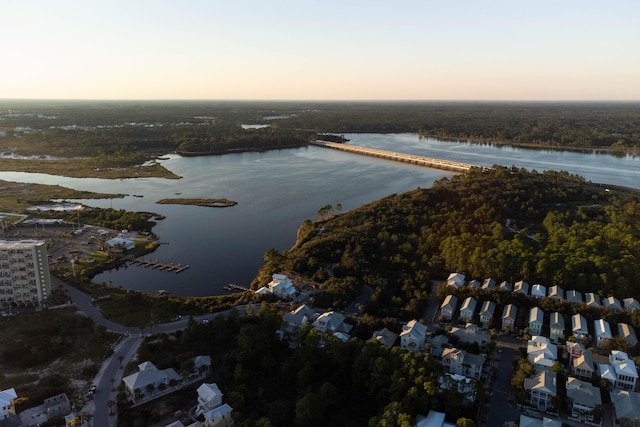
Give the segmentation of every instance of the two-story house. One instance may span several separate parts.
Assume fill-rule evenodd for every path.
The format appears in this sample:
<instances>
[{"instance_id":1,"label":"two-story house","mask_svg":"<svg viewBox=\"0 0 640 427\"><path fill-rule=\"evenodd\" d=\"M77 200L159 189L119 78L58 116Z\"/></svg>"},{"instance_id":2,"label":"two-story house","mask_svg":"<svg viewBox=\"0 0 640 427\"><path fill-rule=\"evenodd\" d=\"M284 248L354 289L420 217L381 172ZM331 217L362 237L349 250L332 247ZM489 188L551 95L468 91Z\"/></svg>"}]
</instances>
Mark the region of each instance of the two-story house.
<instances>
[{"instance_id":1,"label":"two-story house","mask_svg":"<svg viewBox=\"0 0 640 427\"><path fill-rule=\"evenodd\" d=\"M529 334L533 336L541 335L544 322L544 312L538 307L534 307L530 309L528 323L529 330Z\"/></svg>"},{"instance_id":2,"label":"two-story house","mask_svg":"<svg viewBox=\"0 0 640 427\"><path fill-rule=\"evenodd\" d=\"M540 284L534 284L531 289L531 295L537 298L545 298L547 295L547 291L546 287Z\"/></svg>"},{"instance_id":3,"label":"two-story house","mask_svg":"<svg viewBox=\"0 0 640 427\"><path fill-rule=\"evenodd\" d=\"M316 316L315 312L305 304L302 304L294 310L283 315L283 320L281 329L278 332L281 338L282 339L294 337L304 324L311 323L315 320Z\"/></svg>"},{"instance_id":4,"label":"two-story house","mask_svg":"<svg viewBox=\"0 0 640 427\"><path fill-rule=\"evenodd\" d=\"M474 279L470 281L469 281L467 285L470 288L481 288L481 284L478 280Z\"/></svg>"},{"instance_id":5,"label":"two-story house","mask_svg":"<svg viewBox=\"0 0 640 427\"><path fill-rule=\"evenodd\" d=\"M609 363L613 368L616 375L616 383L613 385L617 388L635 391L638 378L638 374L635 362L631 359L628 356L624 351L612 350L609 359Z\"/></svg>"},{"instance_id":6,"label":"two-story house","mask_svg":"<svg viewBox=\"0 0 640 427\"><path fill-rule=\"evenodd\" d=\"M613 338L609 324L606 320L602 319L594 320L594 331L596 339L596 347L600 347L604 344L605 340Z\"/></svg>"},{"instance_id":7,"label":"two-story house","mask_svg":"<svg viewBox=\"0 0 640 427\"><path fill-rule=\"evenodd\" d=\"M576 304L578 303L582 303L583 301L583 297L581 292L574 290L570 290L566 292L566 298L567 302Z\"/></svg>"},{"instance_id":8,"label":"two-story house","mask_svg":"<svg viewBox=\"0 0 640 427\"><path fill-rule=\"evenodd\" d=\"M463 322L472 322L474 318L476 310L477 300L471 297L467 297L463 302L460 308L460 317Z\"/></svg>"},{"instance_id":9,"label":"two-story house","mask_svg":"<svg viewBox=\"0 0 640 427\"><path fill-rule=\"evenodd\" d=\"M566 343L566 347L569 354L570 363L575 359L579 357L584 353L585 349L584 345L582 343L578 342L573 342L569 341Z\"/></svg>"},{"instance_id":10,"label":"two-story house","mask_svg":"<svg viewBox=\"0 0 640 427\"><path fill-rule=\"evenodd\" d=\"M232 408L227 404L222 403L223 394L215 383L203 383L197 390L198 397L197 400L196 415L202 415L205 421L204 426L228 426L233 425L233 420L231 416Z\"/></svg>"},{"instance_id":11,"label":"two-story house","mask_svg":"<svg viewBox=\"0 0 640 427\"><path fill-rule=\"evenodd\" d=\"M490 278L486 278L483 282L481 289L485 291L489 291L495 288L496 284L496 282L494 279Z\"/></svg>"},{"instance_id":12,"label":"two-story house","mask_svg":"<svg viewBox=\"0 0 640 427\"><path fill-rule=\"evenodd\" d=\"M426 338L427 327L416 320L412 320L403 326L400 336L401 341L400 346L413 351L421 351L424 349Z\"/></svg>"},{"instance_id":13,"label":"two-story house","mask_svg":"<svg viewBox=\"0 0 640 427\"><path fill-rule=\"evenodd\" d=\"M613 296L608 296L610 297L606 297L603 301L603 304L605 308L618 312L622 311L622 306L619 300Z\"/></svg>"},{"instance_id":14,"label":"two-story house","mask_svg":"<svg viewBox=\"0 0 640 427\"><path fill-rule=\"evenodd\" d=\"M139 371L122 379L125 386L125 390L130 400L134 402L146 399L160 392L160 388L179 384L183 379L174 369L170 368L160 370L151 362L147 361L138 365Z\"/></svg>"},{"instance_id":15,"label":"two-story house","mask_svg":"<svg viewBox=\"0 0 640 427\"><path fill-rule=\"evenodd\" d=\"M447 295L444 300L440 307L440 313L444 320L451 321L455 314L457 309L458 297L454 295Z\"/></svg>"},{"instance_id":16,"label":"two-story house","mask_svg":"<svg viewBox=\"0 0 640 427\"><path fill-rule=\"evenodd\" d=\"M399 335L391 331L385 327L384 329L374 331L372 335L372 339L376 340L378 342L389 348L393 347Z\"/></svg>"},{"instance_id":17,"label":"two-story house","mask_svg":"<svg viewBox=\"0 0 640 427\"><path fill-rule=\"evenodd\" d=\"M594 410L598 407L602 405L601 393L599 387L594 387L591 383L570 377L566 382L566 391L567 399L570 401L571 409L570 413L572 418L582 421L593 421Z\"/></svg>"},{"instance_id":18,"label":"two-story house","mask_svg":"<svg viewBox=\"0 0 640 427\"><path fill-rule=\"evenodd\" d=\"M548 338L541 336L533 336L531 340L528 341L527 346L527 358L537 369L549 369L557 360L557 346L551 342Z\"/></svg>"},{"instance_id":19,"label":"two-story house","mask_svg":"<svg viewBox=\"0 0 640 427\"><path fill-rule=\"evenodd\" d=\"M595 366L593 362L593 353L589 350L583 349L582 353L576 358L571 360L570 365L570 369L573 374L578 377L585 380L590 380L595 373Z\"/></svg>"},{"instance_id":20,"label":"two-story house","mask_svg":"<svg viewBox=\"0 0 640 427\"><path fill-rule=\"evenodd\" d=\"M517 307L513 304L509 304L504 307L502 315L502 332L509 332L513 330L516 319L517 313Z\"/></svg>"},{"instance_id":21,"label":"two-story house","mask_svg":"<svg viewBox=\"0 0 640 427\"><path fill-rule=\"evenodd\" d=\"M16 415L15 406L15 401L18 397L16 392L14 388L11 388L0 391L0 420L6 419L11 416Z\"/></svg>"},{"instance_id":22,"label":"two-story house","mask_svg":"<svg viewBox=\"0 0 640 427\"><path fill-rule=\"evenodd\" d=\"M639 302L634 298L630 297L628 298L624 298L623 301L623 305L625 310L630 311L636 310L640 310L640 302Z\"/></svg>"},{"instance_id":23,"label":"two-story house","mask_svg":"<svg viewBox=\"0 0 640 427\"><path fill-rule=\"evenodd\" d=\"M550 340L557 342L560 340L564 340L565 320L563 314L558 312L552 312L550 315Z\"/></svg>"},{"instance_id":24,"label":"two-story house","mask_svg":"<svg viewBox=\"0 0 640 427\"><path fill-rule=\"evenodd\" d=\"M492 301L484 301L480 310L479 315L480 321L485 328L490 327L490 322L491 324L494 316L496 304Z\"/></svg>"},{"instance_id":25,"label":"two-story house","mask_svg":"<svg viewBox=\"0 0 640 427\"><path fill-rule=\"evenodd\" d=\"M500 291L507 292L512 292L512 287L509 281L503 281L499 284L498 288Z\"/></svg>"},{"instance_id":26,"label":"two-story house","mask_svg":"<svg viewBox=\"0 0 640 427\"><path fill-rule=\"evenodd\" d=\"M526 282L522 280L518 281L514 284L513 292L522 294L527 295L529 294L529 284Z\"/></svg>"},{"instance_id":27,"label":"two-story house","mask_svg":"<svg viewBox=\"0 0 640 427\"><path fill-rule=\"evenodd\" d=\"M457 289L461 288L464 284L465 278L467 277L463 274L459 273L452 273L448 276L447 281L447 286L451 286Z\"/></svg>"},{"instance_id":28,"label":"two-story house","mask_svg":"<svg viewBox=\"0 0 640 427\"><path fill-rule=\"evenodd\" d=\"M442 355L442 365L445 372L461 375L470 378L479 379L480 377L485 360L484 356L477 355L455 348L444 348Z\"/></svg>"},{"instance_id":29,"label":"two-story house","mask_svg":"<svg viewBox=\"0 0 640 427\"><path fill-rule=\"evenodd\" d=\"M599 364L598 367L600 377L607 380L614 388L635 391L638 378L638 374L636 366L633 360L624 352L616 350L612 350L609 359L609 364Z\"/></svg>"},{"instance_id":30,"label":"two-story house","mask_svg":"<svg viewBox=\"0 0 640 427\"><path fill-rule=\"evenodd\" d=\"M634 327L626 323L618 323L618 336L628 343L630 347L635 347L638 343L638 341Z\"/></svg>"},{"instance_id":31,"label":"two-story house","mask_svg":"<svg viewBox=\"0 0 640 427\"><path fill-rule=\"evenodd\" d=\"M576 314L572 316L572 335L578 340L588 339L590 337L588 332L588 328L586 320L584 316L580 314Z\"/></svg>"},{"instance_id":32,"label":"two-story house","mask_svg":"<svg viewBox=\"0 0 640 427\"><path fill-rule=\"evenodd\" d=\"M547 370L543 370L538 372L531 377L525 379L524 384L525 390L529 391L530 400L529 401L530 405L536 409L543 412L553 409L553 405L552 401L553 397L557 395L557 378L556 373Z\"/></svg>"},{"instance_id":33,"label":"two-story house","mask_svg":"<svg viewBox=\"0 0 640 427\"><path fill-rule=\"evenodd\" d=\"M562 300L564 299L564 290L557 285L553 285L555 286L551 286L548 290L548 297L551 298Z\"/></svg>"},{"instance_id":34,"label":"two-story house","mask_svg":"<svg viewBox=\"0 0 640 427\"><path fill-rule=\"evenodd\" d=\"M341 333L348 334L353 327L353 326L345 322L345 317L343 314L331 311L320 314L312 324L315 329L320 332Z\"/></svg>"},{"instance_id":35,"label":"two-story house","mask_svg":"<svg viewBox=\"0 0 640 427\"><path fill-rule=\"evenodd\" d=\"M293 299L296 294L296 290L291 280L286 275L280 274L272 274L272 281L268 283L267 288L269 292L279 298L286 299Z\"/></svg>"},{"instance_id":36,"label":"two-story house","mask_svg":"<svg viewBox=\"0 0 640 427\"><path fill-rule=\"evenodd\" d=\"M584 295L585 299L585 304L589 307L595 307L597 308L601 306L600 298L597 294L590 292L591 293L587 293Z\"/></svg>"}]
</instances>

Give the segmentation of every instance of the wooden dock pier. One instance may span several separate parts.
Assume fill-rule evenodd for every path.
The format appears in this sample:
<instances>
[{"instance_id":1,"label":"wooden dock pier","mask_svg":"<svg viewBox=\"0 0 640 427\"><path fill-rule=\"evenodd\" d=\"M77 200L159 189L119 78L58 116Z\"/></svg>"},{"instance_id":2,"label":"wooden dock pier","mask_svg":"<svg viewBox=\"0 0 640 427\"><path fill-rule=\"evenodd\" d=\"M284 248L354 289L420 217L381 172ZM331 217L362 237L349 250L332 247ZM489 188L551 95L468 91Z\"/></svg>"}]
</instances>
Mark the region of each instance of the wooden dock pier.
<instances>
[{"instance_id":1,"label":"wooden dock pier","mask_svg":"<svg viewBox=\"0 0 640 427\"><path fill-rule=\"evenodd\" d=\"M133 263L145 267L171 272L179 273L189 268L189 265L183 265L179 263L168 263L155 260L149 260L142 258L137 258L130 261Z\"/></svg>"},{"instance_id":2,"label":"wooden dock pier","mask_svg":"<svg viewBox=\"0 0 640 427\"><path fill-rule=\"evenodd\" d=\"M241 292L251 291L251 289L246 287L235 284L230 284L224 287L224 289L228 291L243 291Z\"/></svg>"},{"instance_id":3,"label":"wooden dock pier","mask_svg":"<svg viewBox=\"0 0 640 427\"><path fill-rule=\"evenodd\" d=\"M320 141L316 141L311 144L318 146L340 150L357 154L365 155L390 160L413 164L420 166L444 170L453 172L462 173L466 172L473 167L477 166L469 164L408 154L383 150L330 142Z\"/></svg>"}]
</instances>

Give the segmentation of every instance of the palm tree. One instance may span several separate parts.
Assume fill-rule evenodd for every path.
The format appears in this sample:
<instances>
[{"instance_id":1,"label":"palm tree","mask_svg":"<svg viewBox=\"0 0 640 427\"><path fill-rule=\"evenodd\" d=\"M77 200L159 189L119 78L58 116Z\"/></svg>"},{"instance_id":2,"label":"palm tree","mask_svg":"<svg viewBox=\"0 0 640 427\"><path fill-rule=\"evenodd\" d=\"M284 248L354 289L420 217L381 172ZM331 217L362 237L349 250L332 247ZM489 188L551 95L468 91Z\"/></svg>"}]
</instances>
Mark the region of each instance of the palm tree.
<instances>
[{"instance_id":1,"label":"palm tree","mask_svg":"<svg viewBox=\"0 0 640 427\"><path fill-rule=\"evenodd\" d=\"M110 416L115 415L113 411L113 406L117 403L113 400L109 400L107 403L108 406L110 411L109 410L109 414Z\"/></svg>"},{"instance_id":2,"label":"palm tree","mask_svg":"<svg viewBox=\"0 0 640 427\"><path fill-rule=\"evenodd\" d=\"M120 364L120 368L122 369L123 368L122 361L123 363L124 356L122 355L120 355L117 357L117 361L118 360Z\"/></svg>"}]
</instances>

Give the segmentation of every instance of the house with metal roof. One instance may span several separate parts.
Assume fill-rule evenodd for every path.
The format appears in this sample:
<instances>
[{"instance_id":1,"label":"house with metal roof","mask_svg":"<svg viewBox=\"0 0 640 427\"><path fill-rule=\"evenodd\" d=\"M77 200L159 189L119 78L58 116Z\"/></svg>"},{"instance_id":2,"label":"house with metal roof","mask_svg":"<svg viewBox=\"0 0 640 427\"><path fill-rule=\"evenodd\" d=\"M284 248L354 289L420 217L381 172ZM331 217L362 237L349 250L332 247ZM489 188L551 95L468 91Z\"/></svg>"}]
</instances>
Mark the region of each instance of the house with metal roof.
<instances>
[{"instance_id":1,"label":"house with metal roof","mask_svg":"<svg viewBox=\"0 0 640 427\"><path fill-rule=\"evenodd\" d=\"M474 279L469 282L468 282L467 286L470 288L481 288L481 284L478 280Z\"/></svg>"},{"instance_id":2,"label":"house with metal roof","mask_svg":"<svg viewBox=\"0 0 640 427\"><path fill-rule=\"evenodd\" d=\"M385 327L385 328L373 332L372 338L389 348L393 347L399 335L391 331Z\"/></svg>"},{"instance_id":3,"label":"house with metal roof","mask_svg":"<svg viewBox=\"0 0 640 427\"><path fill-rule=\"evenodd\" d=\"M457 309L458 297L454 295L447 295L444 300L440 307L440 313L443 318L447 321L451 321L455 314Z\"/></svg>"},{"instance_id":4,"label":"house with metal roof","mask_svg":"<svg viewBox=\"0 0 640 427\"><path fill-rule=\"evenodd\" d=\"M606 320L602 319L594 320L594 331L596 339L596 346L599 347L604 344L605 340L613 338L611 331L610 325Z\"/></svg>"},{"instance_id":5,"label":"house with metal roof","mask_svg":"<svg viewBox=\"0 0 640 427\"><path fill-rule=\"evenodd\" d=\"M412 320L403 326L400 336L401 341L400 346L413 351L420 351L425 347L427 327L416 320Z\"/></svg>"},{"instance_id":6,"label":"house with metal roof","mask_svg":"<svg viewBox=\"0 0 640 427\"><path fill-rule=\"evenodd\" d=\"M528 295L529 291L529 285L526 281L520 280L514 284L513 292L516 293L520 293L526 295Z\"/></svg>"},{"instance_id":7,"label":"house with metal roof","mask_svg":"<svg viewBox=\"0 0 640 427\"><path fill-rule=\"evenodd\" d=\"M500 291L511 292L512 292L512 285L507 281L503 281L499 284L498 288Z\"/></svg>"},{"instance_id":8,"label":"house with metal roof","mask_svg":"<svg viewBox=\"0 0 640 427\"><path fill-rule=\"evenodd\" d=\"M517 313L517 307L513 304L509 304L504 307L502 315L502 332L508 332L513 330L516 319Z\"/></svg>"},{"instance_id":9,"label":"house with metal roof","mask_svg":"<svg viewBox=\"0 0 640 427\"><path fill-rule=\"evenodd\" d=\"M616 425L622 425L622 421L626 420L629 425L637 419L640 418L640 393L627 390L616 389L610 392L610 396L614 409L614 418L616 422Z\"/></svg>"},{"instance_id":10,"label":"house with metal roof","mask_svg":"<svg viewBox=\"0 0 640 427\"><path fill-rule=\"evenodd\" d=\"M603 304L605 308L618 312L622 311L622 306L619 300L613 296L609 296L603 300Z\"/></svg>"},{"instance_id":11,"label":"house with metal roof","mask_svg":"<svg viewBox=\"0 0 640 427\"><path fill-rule=\"evenodd\" d=\"M492 301L484 301L482 305L481 309L479 313L480 321L486 329L489 325L492 320L494 316L496 304Z\"/></svg>"},{"instance_id":12,"label":"house with metal roof","mask_svg":"<svg viewBox=\"0 0 640 427\"><path fill-rule=\"evenodd\" d=\"M593 353L589 350L584 349L580 356L576 358L571 360L570 365L570 369L572 373L578 377L586 380L590 380L595 372L595 366L593 362Z\"/></svg>"},{"instance_id":13,"label":"house with metal roof","mask_svg":"<svg viewBox=\"0 0 640 427\"><path fill-rule=\"evenodd\" d=\"M463 322L468 322L473 321L475 314L477 304L477 300L471 297L467 297L463 302L460 308L460 316Z\"/></svg>"},{"instance_id":14,"label":"house with metal roof","mask_svg":"<svg viewBox=\"0 0 640 427\"><path fill-rule=\"evenodd\" d=\"M566 392L567 398L571 403L570 417L576 420L583 421L593 421L593 414L596 407L603 405L599 386L595 387L591 383L574 378L569 377L566 382Z\"/></svg>"},{"instance_id":15,"label":"house with metal roof","mask_svg":"<svg viewBox=\"0 0 640 427\"><path fill-rule=\"evenodd\" d=\"M496 281L494 279L490 278L486 278L483 282L481 289L487 291L494 289L496 285Z\"/></svg>"},{"instance_id":16,"label":"house with metal roof","mask_svg":"<svg viewBox=\"0 0 640 427\"><path fill-rule=\"evenodd\" d=\"M585 304L590 307L600 307L601 305L600 299L599 295L595 294L596 293L589 292L584 295L585 299Z\"/></svg>"},{"instance_id":17,"label":"house with metal roof","mask_svg":"<svg viewBox=\"0 0 640 427\"><path fill-rule=\"evenodd\" d=\"M540 284L534 284L531 289L531 295L537 298L543 298L547 296L547 292L546 287Z\"/></svg>"},{"instance_id":18,"label":"house with metal roof","mask_svg":"<svg viewBox=\"0 0 640 427\"><path fill-rule=\"evenodd\" d=\"M18 398L17 394L14 388L11 388L0 391L0 420L6 419L13 415L16 415L15 406L14 404L16 399Z\"/></svg>"},{"instance_id":19,"label":"house with metal roof","mask_svg":"<svg viewBox=\"0 0 640 427\"><path fill-rule=\"evenodd\" d=\"M139 371L123 378L122 380L125 386L125 390L130 400L136 402L150 398L159 393L161 388L179 384L183 379L174 369L170 368L160 370L151 362L147 361L138 365Z\"/></svg>"},{"instance_id":20,"label":"house with metal roof","mask_svg":"<svg viewBox=\"0 0 640 427\"><path fill-rule=\"evenodd\" d=\"M548 290L548 297L557 299L562 300L564 299L564 290L557 285L553 285L555 286L551 286Z\"/></svg>"},{"instance_id":21,"label":"house with metal roof","mask_svg":"<svg viewBox=\"0 0 640 427\"><path fill-rule=\"evenodd\" d=\"M640 302L638 302L635 298L629 297L631 298L624 298L623 301L623 305L625 310L631 311L640 309Z\"/></svg>"},{"instance_id":22,"label":"house with metal roof","mask_svg":"<svg viewBox=\"0 0 640 427\"><path fill-rule=\"evenodd\" d=\"M544 322L544 311L538 307L534 307L530 309L528 323L529 330L529 334L533 336L537 335L541 335L542 329Z\"/></svg>"},{"instance_id":23,"label":"house with metal roof","mask_svg":"<svg viewBox=\"0 0 640 427\"><path fill-rule=\"evenodd\" d=\"M552 398L557 395L557 373L546 370L542 370L535 374L531 377L524 380L524 387L529 393L530 398L529 402L531 406L540 411L544 412L553 408Z\"/></svg>"},{"instance_id":24,"label":"house with metal roof","mask_svg":"<svg viewBox=\"0 0 640 427\"><path fill-rule=\"evenodd\" d=\"M581 340L585 338L589 338L590 336L588 332L588 328L586 320L584 316L580 314L576 314L572 316L572 334L576 339Z\"/></svg>"},{"instance_id":25,"label":"house with metal roof","mask_svg":"<svg viewBox=\"0 0 640 427\"><path fill-rule=\"evenodd\" d=\"M566 298L567 302L574 303L582 303L583 301L583 297L581 292L574 290L567 290L565 299Z\"/></svg>"},{"instance_id":26,"label":"house with metal roof","mask_svg":"<svg viewBox=\"0 0 640 427\"><path fill-rule=\"evenodd\" d=\"M564 340L565 322L564 315L559 312L552 312L550 315L550 323L549 321L550 329L550 339L553 341Z\"/></svg>"},{"instance_id":27,"label":"house with metal roof","mask_svg":"<svg viewBox=\"0 0 640 427\"><path fill-rule=\"evenodd\" d=\"M638 343L638 341L634 327L626 323L618 323L618 336L628 343L630 347L635 347Z\"/></svg>"},{"instance_id":28,"label":"house with metal roof","mask_svg":"<svg viewBox=\"0 0 640 427\"><path fill-rule=\"evenodd\" d=\"M467 277L463 274L459 273L452 273L448 276L447 281L447 286L452 286L458 289L464 285L465 277Z\"/></svg>"}]
</instances>

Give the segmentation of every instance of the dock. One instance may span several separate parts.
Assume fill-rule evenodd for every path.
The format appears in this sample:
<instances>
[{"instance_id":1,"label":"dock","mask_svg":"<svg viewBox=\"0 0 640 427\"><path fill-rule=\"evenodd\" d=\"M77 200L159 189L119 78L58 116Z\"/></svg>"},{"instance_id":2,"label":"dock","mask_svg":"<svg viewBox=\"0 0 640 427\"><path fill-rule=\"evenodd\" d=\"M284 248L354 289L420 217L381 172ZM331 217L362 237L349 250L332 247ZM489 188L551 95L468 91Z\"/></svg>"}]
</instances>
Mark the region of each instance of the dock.
<instances>
[{"instance_id":1,"label":"dock","mask_svg":"<svg viewBox=\"0 0 640 427\"><path fill-rule=\"evenodd\" d=\"M313 145L364 155L376 157L389 160L412 164L425 167L444 170L459 173L463 173L474 167L479 167L479 166L463 163L408 154L358 146L316 140L310 143Z\"/></svg>"},{"instance_id":2,"label":"dock","mask_svg":"<svg viewBox=\"0 0 640 427\"><path fill-rule=\"evenodd\" d=\"M145 267L164 271L171 272L179 273L189 268L189 265L185 265L178 263L171 263L163 262L156 260L149 260L142 258L137 258L132 260L131 259L131 263L139 265Z\"/></svg>"},{"instance_id":3,"label":"dock","mask_svg":"<svg viewBox=\"0 0 640 427\"><path fill-rule=\"evenodd\" d=\"M251 289L247 287L242 286L235 284L230 284L224 287L224 289L228 291L240 291L242 292L251 291Z\"/></svg>"}]
</instances>

